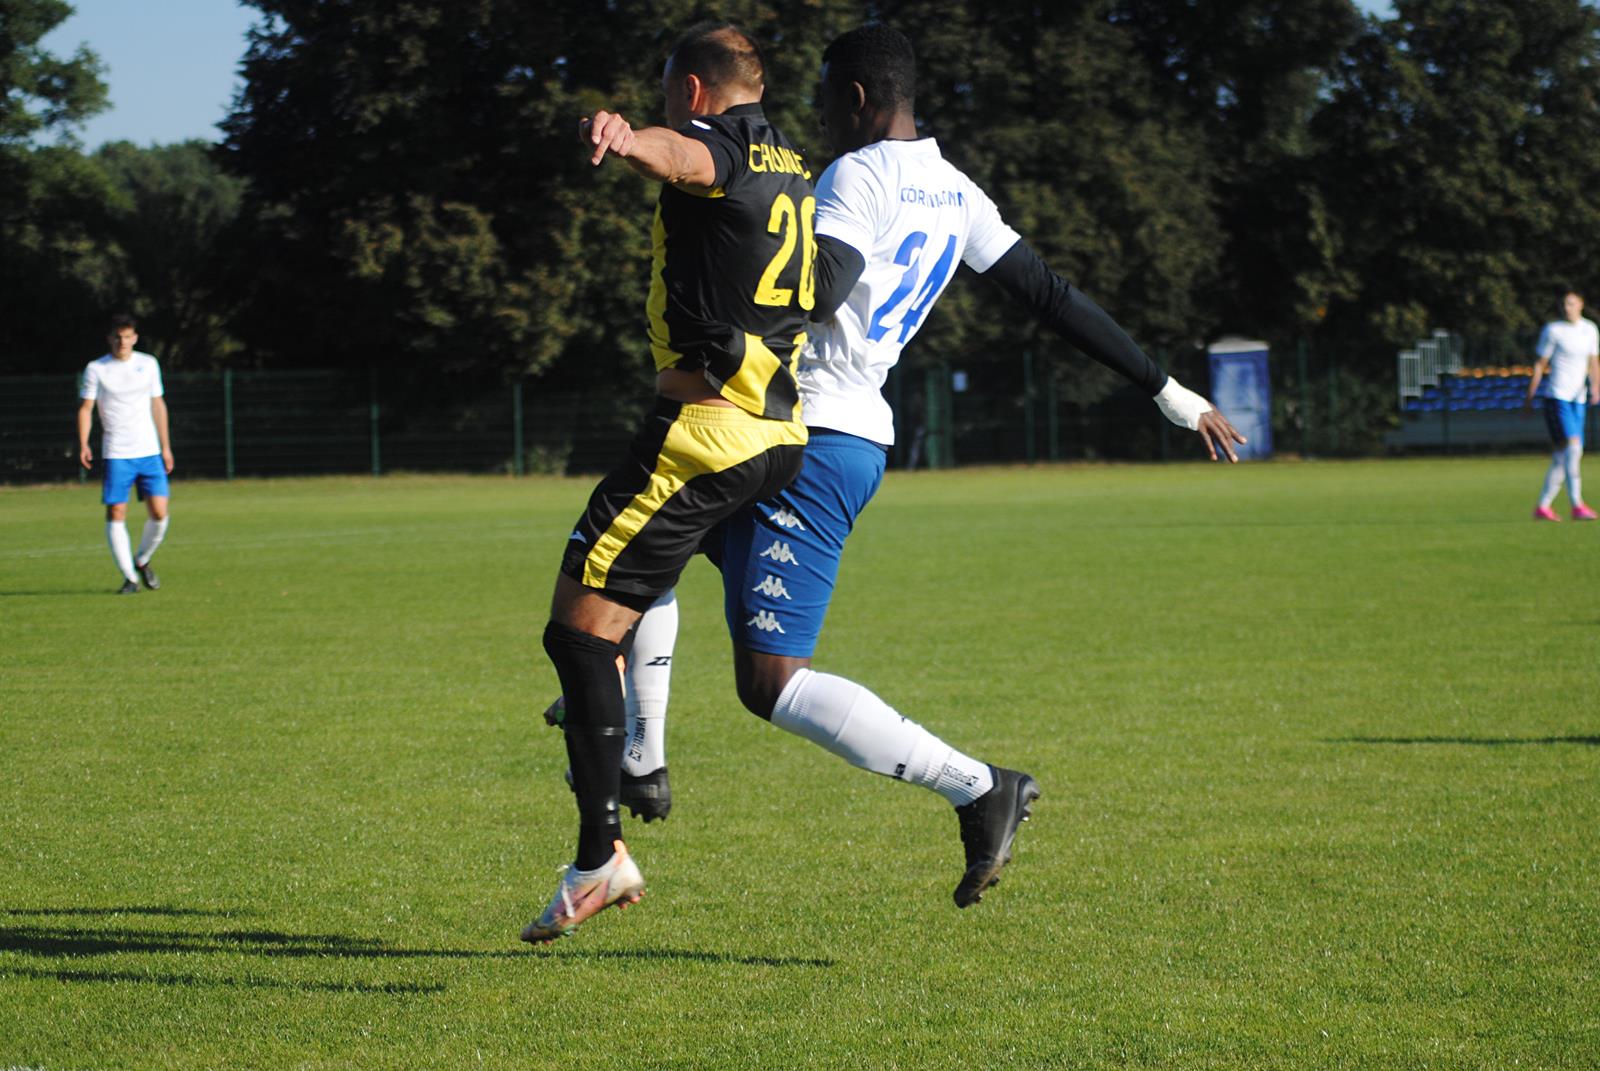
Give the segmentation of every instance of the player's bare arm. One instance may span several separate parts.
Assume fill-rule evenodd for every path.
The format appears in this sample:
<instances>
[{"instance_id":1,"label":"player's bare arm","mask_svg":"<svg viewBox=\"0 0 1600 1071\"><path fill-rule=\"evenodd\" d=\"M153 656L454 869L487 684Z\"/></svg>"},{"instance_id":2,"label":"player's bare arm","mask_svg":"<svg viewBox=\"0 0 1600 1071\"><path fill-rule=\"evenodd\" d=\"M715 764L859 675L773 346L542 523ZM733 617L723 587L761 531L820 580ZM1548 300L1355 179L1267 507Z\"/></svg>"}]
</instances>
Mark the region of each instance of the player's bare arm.
<instances>
[{"instance_id":1,"label":"player's bare arm","mask_svg":"<svg viewBox=\"0 0 1600 1071\"><path fill-rule=\"evenodd\" d=\"M171 473L176 465L170 443L168 410L163 397L157 396L151 399L151 409L161 448L161 454L166 472Z\"/></svg>"},{"instance_id":2,"label":"player's bare arm","mask_svg":"<svg viewBox=\"0 0 1600 1071\"><path fill-rule=\"evenodd\" d=\"M1535 363L1524 401L1524 409L1530 408L1542 381L1548 373L1550 363L1549 358L1540 358Z\"/></svg>"},{"instance_id":3,"label":"player's bare arm","mask_svg":"<svg viewBox=\"0 0 1600 1071\"><path fill-rule=\"evenodd\" d=\"M1589 400L1591 405L1600 405L1600 354L1591 354L1588 373L1589 381Z\"/></svg>"},{"instance_id":4,"label":"player's bare arm","mask_svg":"<svg viewBox=\"0 0 1600 1071\"><path fill-rule=\"evenodd\" d=\"M621 115L602 110L580 122L580 139L591 151L591 164L598 166L608 153L625 160L631 168L645 178L673 185L688 191L708 190L716 185L715 165L710 153L702 143L663 127L649 127L635 132Z\"/></svg>"},{"instance_id":5,"label":"player's bare arm","mask_svg":"<svg viewBox=\"0 0 1600 1071\"><path fill-rule=\"evenodd\" d=\"M86 469L92 468L93 454L89 441L92 423L93 410L95 403L93 399L86 399L81 402L76 414L77 420L79 455L80 464Z\"/></svg>"}]
</instances>

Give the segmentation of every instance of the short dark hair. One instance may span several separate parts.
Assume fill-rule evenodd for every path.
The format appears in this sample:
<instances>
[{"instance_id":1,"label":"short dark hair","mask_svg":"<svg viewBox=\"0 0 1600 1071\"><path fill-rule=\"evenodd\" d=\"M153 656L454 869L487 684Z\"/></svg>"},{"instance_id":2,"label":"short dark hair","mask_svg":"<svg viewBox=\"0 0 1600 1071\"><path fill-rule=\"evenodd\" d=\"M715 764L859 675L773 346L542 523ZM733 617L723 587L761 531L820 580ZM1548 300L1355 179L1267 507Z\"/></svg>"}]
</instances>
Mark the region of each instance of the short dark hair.
<instances>
[{"instance_id":1,"label":"short dark hair","mask_svg":"<svg viewBox=\"0 0 1600 1071\"><path fill-rule=\"evenodd\" d=\"M906 35L885 25L873 23L861 26L838 37L824 50L823 59L834 78L859 83L863 88L868 104L881 111L909 110L915 101L916 65L914 49Z\"/></svg>"},{"instance_id":2,"label":"short dark hair","mask_svg":"<svg viewBox=\"0 0 1600 1071\"><path fill-rule=\"evenodd\" d=\"M137 323L132 314L125 312L119 312L111 315L108 320L108 334L115 334L125 328L131 329L137 332Z\"/></svg>"},{"instance_id":3,"label":"short dark hair","mask_svg":"<svg viewBox=\"0 0 1600 1071\"><path fill-rule=\"evenodd\" d=\"M757 90L764 86L764 64L760 48L750 36L729 22L705 21L690 27L677 42L672 51L671 60L680 73L693 73L710 88L731 84Z\"/></svg>"}]
</instances>

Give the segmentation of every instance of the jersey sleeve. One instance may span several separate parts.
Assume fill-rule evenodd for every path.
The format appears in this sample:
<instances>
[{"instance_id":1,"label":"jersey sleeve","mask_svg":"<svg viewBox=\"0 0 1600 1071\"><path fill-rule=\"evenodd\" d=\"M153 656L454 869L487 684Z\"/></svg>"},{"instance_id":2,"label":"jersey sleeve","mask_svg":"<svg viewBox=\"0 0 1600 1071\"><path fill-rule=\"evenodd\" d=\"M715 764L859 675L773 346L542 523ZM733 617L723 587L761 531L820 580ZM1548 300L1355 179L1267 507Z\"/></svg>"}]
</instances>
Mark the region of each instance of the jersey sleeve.
<instances>
[{"instance_id":1,"label":"jersey sleeve","mask_svg":"<svg viewBox=\"0 0 1600 1071\"><path fill-rule=\"evenodd\" d=\"M974 183L969 183L971 210L967 241L962 260L975 271L981 274L986 272L1020 240L1019 234L1005 223L992 199Z\"/></svg>"},{"instance_id":2,"label":"jersey sleeve","mask_svg":"<svg viewBox=\"0 0 1600 1071\"><path fill-rule=\"evenodd\" d=\"M726 188L747 166L748 142L726 123L697 117L676 131L681 135L701 143L707 148L713 161L716 176L713 186L720 189Z\"/></svg>"},{"instance_id":3,"label":"jersey sleeve","mask_svg":"<svg viewBox=\"0 0 1600 1071\"><path fill-rule=\"evenodd\" d=\"M151 392L151 397L160 397L164 396L164 388L160 364L158 360L152 357L150 359L153 371L152 387Z\"/></svg>"},{"instance_id":4,"label":"jersey sleeve","mask_svg":"<svg viewBox=\"0 0 1600 1071\"><path fill-rule=\"evenodd\" d=\"M1553 356L1555 349L1555 340L1550 324L1545 324L1541 330L1535 351L1538 358L1547 360Z\"/></svg>"},{"instance_id":5,"label":"jersey sleeve","mask_svg":"<svg viewBox=\"0 0 1600 1071\"><path fill-rule=\"evenodd\" d=\"M883 213L884 198L882 184L865 164L848 154L834 161L823 173L816 185L815 235L833 238L853 248L868 261L875 243Z\"/></svg>"},{"instance_id":6,"label":"jersey sleeve","mask_svg":"<svg viewBox=\"0 0 1600 1071\"><path fill-rule=\"evenodd\" d=\"M99 391L99 379L96 362L90 362L85 368L80 378L79 393L79 398L83 400L97 400Z\"/></svg>"}]
</instances>

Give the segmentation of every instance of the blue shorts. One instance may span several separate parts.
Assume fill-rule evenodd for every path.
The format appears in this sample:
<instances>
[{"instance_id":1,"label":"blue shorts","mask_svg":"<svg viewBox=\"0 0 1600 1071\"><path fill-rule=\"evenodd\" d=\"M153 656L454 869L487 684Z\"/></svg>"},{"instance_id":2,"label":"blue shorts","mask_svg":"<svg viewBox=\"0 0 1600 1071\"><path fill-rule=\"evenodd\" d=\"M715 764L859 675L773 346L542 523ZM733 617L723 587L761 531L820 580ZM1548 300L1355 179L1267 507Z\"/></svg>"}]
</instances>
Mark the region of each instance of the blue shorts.
<instances>
[{"instance_id":1,"label":"blue shorts","mask_svg":"<svg viewBox=\"0 0 1600 1071\"><path fill-rule=\"evenodd\" d=\"M1584 401L1565 401L1547 397L1543 401L1544 414L1549 435L1553 444L1557 447L1563 447L1568 440L1575 437L1579 439L1581 444L1584 437L1586 407Z\"/></svg>"},{"instance_id":2,"label":"blue shorts","mask_svg":"<svg viewBox=\"0 0 1600 1071\"><path fill-rule=\"evenodd\" d=\"M104 460L102 503L109 506L127 502L130 488L137 484L137 493L141 501L152 496L169 496L169 480L160 454L137 458L114 458Z\"/></svg>"},{"instance_id":3,"label":"blue shorts","mask_svg":"<svg viewBox=\"0 0 1600 1071\"><path fill-rule=\"evenodd\" d=\"M799 475L780 495L760 502L726 521L710 552L723 574L727 623L733 642L748 649L776 655L810 658L814 653L835 584L845 541L856 519L879 488L887 462L885 448L857 436L812 428Z\"/></svg>"}]
</instances>

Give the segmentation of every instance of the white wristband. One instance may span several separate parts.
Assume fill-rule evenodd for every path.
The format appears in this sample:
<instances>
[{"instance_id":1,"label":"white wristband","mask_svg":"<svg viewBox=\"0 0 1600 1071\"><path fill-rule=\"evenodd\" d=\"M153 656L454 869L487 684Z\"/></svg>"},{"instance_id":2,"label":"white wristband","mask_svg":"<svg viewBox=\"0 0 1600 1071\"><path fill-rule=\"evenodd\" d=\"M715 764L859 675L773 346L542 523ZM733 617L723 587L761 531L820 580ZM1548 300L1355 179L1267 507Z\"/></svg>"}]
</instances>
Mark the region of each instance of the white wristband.
<instances>
[{"instance_id":1,"label":"white wristband","mask_svg":"<svg viewBox=\"0 0 1600 1071\"><path fill-rule=\"evenodd\" d=\"M1154 399L1163 414L1173 423L1188 430L1198 430L1200 417L1213 409L1212 405L1203 397L1180 385L1176 379L1169 376L1166 384Z\"/></svg>"}]
</instances>

